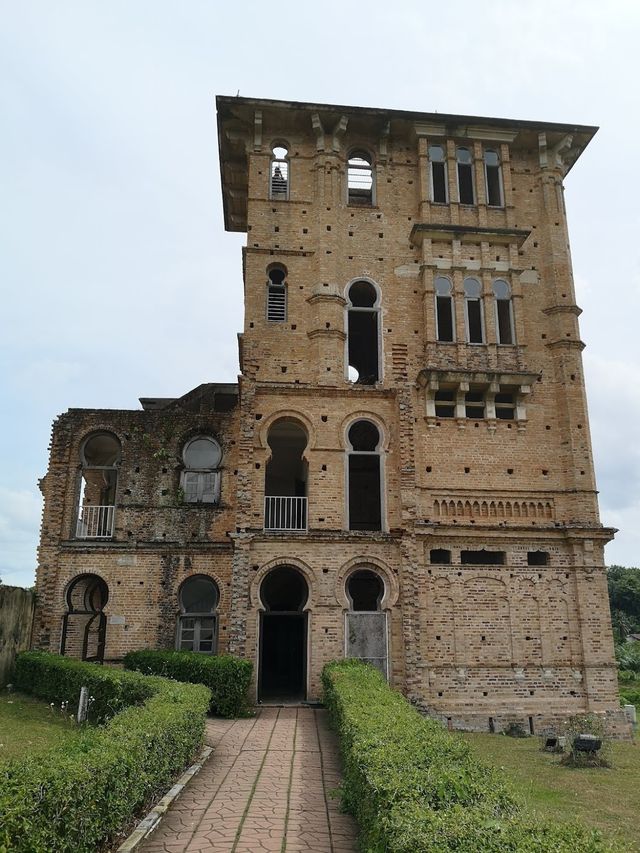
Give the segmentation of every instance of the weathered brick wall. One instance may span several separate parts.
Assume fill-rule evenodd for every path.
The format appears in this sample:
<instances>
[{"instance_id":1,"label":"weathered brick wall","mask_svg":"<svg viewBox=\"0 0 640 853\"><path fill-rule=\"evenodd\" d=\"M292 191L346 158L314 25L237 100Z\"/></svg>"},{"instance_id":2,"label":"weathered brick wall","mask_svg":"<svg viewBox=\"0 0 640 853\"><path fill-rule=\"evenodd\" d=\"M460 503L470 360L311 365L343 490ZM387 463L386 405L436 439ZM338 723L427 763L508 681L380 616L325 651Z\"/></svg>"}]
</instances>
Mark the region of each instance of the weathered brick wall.
<instances>
[{"instance_id":1,"label":"weathered brick wall","mask_svg":"<svg viewBox=\"0 0 640 853\"><path fill-rule=\"evenodd\" d=\"M243 258L245 308L238 407L231 413L216 413L206 394L192 392L170 407L154 412L69 411L54 427L50 468L43 484L46 500L40 556L37 643L53 647L58 644L66 586L78 572L94 571L109 583L107 658L141 645L173 645L179 583L192 572L211 575L221 588L219 647L250 657L260 667L260 585L270 569L282 565L296 566L308 583L307 696L318 699L322 664L345 651L346 578L357 566L372 566L385 581L391 680L421 706L455 725L498 728L514 715L536 726L584 709L605 713L616 727L617 696L602 547L613 534L599 525L578 328L563 197L564 162L558 130L549 129L549 151L539 129L463 125L356 111L341 123L341 111L229 99L221 113L223 192L228 226L248 233ZM111 544L74 541L80 448L87 431L111 429L122 443L115 536ZM296 421L305 430L309 532L263 532L265 475L270 456L269 429L282 418ZM357 534L347 530L347 431L358 417L373 420L382 435L383 530ZM347 289L352 280L367 278L378 287L381 377L374 387L347 382ZM178 505L180 450L188 436L211 431L223 444L222 504L216 508ZM450 382L517 388L517 419L436 417L431 397L445 374ZM366 208L347 204L347 152L364 146L372 153L375 177L374 204ZM486 344L466 344L463 279L471 274L481 282ZM437 342L434 276L447 275L453 284L456 343ZM516 342L499 345L492 282L499 277L511 283ZM428 147L433 141L446 147L450 204L430 202ZM266 316L268 271L273 263L286 267L287 322L268 322ZM482 139L501 155L505 205L498 209L487 206ZM477 205L459 205L456 201L456 144L472 149ZM271 147L284 142L289 150L289 199L269 199ZM504 550L502 565L462 565L462 550ZM452 552L449 566L430 562L433 548ZM548 552L548 565L528 565L527 553Z\"/></svg>"}]
</instances>

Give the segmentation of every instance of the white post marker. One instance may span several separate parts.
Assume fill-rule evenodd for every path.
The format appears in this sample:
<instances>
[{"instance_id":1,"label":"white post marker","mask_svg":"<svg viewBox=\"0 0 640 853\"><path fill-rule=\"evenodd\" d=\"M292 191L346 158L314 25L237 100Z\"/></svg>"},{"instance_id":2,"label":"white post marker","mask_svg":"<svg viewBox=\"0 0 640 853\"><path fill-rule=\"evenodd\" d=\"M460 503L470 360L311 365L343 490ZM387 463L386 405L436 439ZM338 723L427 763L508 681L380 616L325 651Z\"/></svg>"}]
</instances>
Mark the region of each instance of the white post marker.
<instances>
[{"instance_id":1,"label":"white post marker","mask_svg":"<svg viewBox=\"0 0 640 853\"><path fill-rule=\"evenodd\" d=\"M78 723L84 722L87 718L88 702L89 695L88 692L88 688L83 686L81 688L78 707L77 716L76 718Z\"/></svg>"}]
</instances>

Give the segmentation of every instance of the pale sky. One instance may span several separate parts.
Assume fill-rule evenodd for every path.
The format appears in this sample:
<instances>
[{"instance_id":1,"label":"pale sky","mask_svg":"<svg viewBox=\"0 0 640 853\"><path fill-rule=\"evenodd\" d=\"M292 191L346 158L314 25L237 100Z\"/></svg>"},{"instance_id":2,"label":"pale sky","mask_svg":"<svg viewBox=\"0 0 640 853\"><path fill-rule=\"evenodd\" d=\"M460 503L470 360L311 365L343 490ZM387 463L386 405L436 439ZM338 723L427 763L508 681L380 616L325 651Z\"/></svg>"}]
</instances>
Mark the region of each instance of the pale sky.
<instances>
[{"instance_id":1,"label":"pale sky","mask_svg":"<svg viewBox=\"0 0 640 853\"><path fill-rule=\"evenodd\" d=\"M334 2L224 3L213 0L41 0L0 0L0 377L3 405L0 463L0 577L6 584L29 585L33 582L41 507L37 479L46 472L49 431L54 417L70 407L138 408L138 396L178 396L204 381L234 381L237 374L236 332L242 327L241 247L244 236L223 231L213 97L221 94L598 125L601 129L567 178L566 196L581 327L602 522L622 529L607 551L607 562L640 566L640 321L640 169L634 145L640 137L638 106L640 3L620 0L560 4L555 0L460 0L448 5L422 0L370 1L360 6Z\"/></svg>"}]
</instances>

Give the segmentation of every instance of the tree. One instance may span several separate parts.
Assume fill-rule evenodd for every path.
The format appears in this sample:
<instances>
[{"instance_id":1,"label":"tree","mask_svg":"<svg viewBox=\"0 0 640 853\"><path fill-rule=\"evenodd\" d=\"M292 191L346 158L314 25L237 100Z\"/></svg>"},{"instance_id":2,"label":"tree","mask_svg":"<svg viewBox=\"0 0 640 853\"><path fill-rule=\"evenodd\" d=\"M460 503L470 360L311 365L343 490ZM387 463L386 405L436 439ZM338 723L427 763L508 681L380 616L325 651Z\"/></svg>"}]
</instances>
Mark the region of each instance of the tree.
<instances>
[{"instance_id":1,"label":"tree","mask_svg":"<svg viewBox=\"0 0 640 853\"><path fill-rule=\"evenodd\" d=\"M607 568L609 598L611 608L613 629L616 642L624 642L630 633L640 632L640 569L632 567L624 567L615 565Z\"/></svg>"}]
</instances>

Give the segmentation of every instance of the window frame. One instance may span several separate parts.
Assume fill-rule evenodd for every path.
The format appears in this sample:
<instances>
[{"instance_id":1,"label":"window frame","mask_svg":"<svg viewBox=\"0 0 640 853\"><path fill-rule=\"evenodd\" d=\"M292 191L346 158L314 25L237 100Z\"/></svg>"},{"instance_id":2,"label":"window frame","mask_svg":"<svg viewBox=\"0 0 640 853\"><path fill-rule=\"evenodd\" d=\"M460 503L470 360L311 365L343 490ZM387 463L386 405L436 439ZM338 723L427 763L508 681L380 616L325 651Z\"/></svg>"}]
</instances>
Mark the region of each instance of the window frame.
<instances>
[{"instance_id":1,"label":"window frame","mask_svg":"<svg viewBox=\"0 0 640 853\"><path fill-rule=\"evenodd\" d=\"M448 276L438 275L434 277L434 298L436 343L456 343L456 318L453 291L453 282ZM439 306L438 299L448 299L449 303L451 328L451 340L441 338L440 332ZM438 293L437 286L438 279L441 279L449 284L449 295L442 295Z\"/></svg>"},{"instance_id":2,"label":"window frame","mask_svg":"<svg viewBox=\"0 0 640 853\"><path fill-rule=\"evenodd\" d=\"M352 147L349 152L346 159L346 202L348 206L366 208L375 207L377 202L376 197L376 168L375 159L371 151L365 147ZM363 166L357 165L351 165L351 161L356 159L368 163L368 169L371 179L371 186L368 191L368 199L363 193L359 198L356 194L353 198L350 191L355 190L362 189L356 186L351 186L351 177L363 174L368 170Z\"/></svg>"},{"instance_id":3,"label":"window frame","mask_svg":"<svg viewBox=\"0 0 640 853\"><path fill-rule=\"evenodd\" d=\"M182 454L183 467L180 477L180 487L183 492L183 503L191 505L202 505L219 506L221 497L221 469L224 456L222 445L214 436L205 434L197 434L188 439L183 445ZM219 452L219 458L216 467L192 467L188 465L186 454L190 445L197 440L207 440L217 447ZM188 496L192 490L188 487L187 480L194 475L197 479L196 494L196 500L188 499ZM213 487L209 492L205 492L206 477L213 477ZM213 498L209 500L202 500L204 493L212 494Z\"/></svg>"},{"instance_id":4,"label":"window frame","mask_svg":"<svg viewBox=\"0 0 640 853\"><path fill-rule=\"evenodd\" d=\"M213 577L203 574L196 574L188 577L181 583L177 593L179 610L177 617L175 647L178 651L182 650L191 651L201 654L217 655L219 618L220 590L218 584ZM212 611L204 612L195 611L187 612L184 608L182 597L183 590L192 580L203 579L210 582L215 589L216 597L215 605ZM200 650L202 622L204 619L212 620L213 626L211 644L211 650ZM189 649L183 649L183 630L193 630L193 647ZM184 627L184 622L189 619L194 619L193 629Z\"/></svg>"},{"instance_id":5,"label":"window frame","mask_svg":"<svg viewBox=\"0 0 640 853\"><path fill-rule=\"evenodd\" d=\"M457 182L458 204L469 207L477 205L477 189L475 185L474 162L474 156L473 149L464 145L458 145L456 148L456 176ZM461 166L469 169L471 192L471 201L462 201L460 173ZM460 161L459 156L459 151L468 151L470 158L470 163L465 163Z\"/></svg>"},{"instance_id":6,"label":"window frame","mask_svg":"<svg viewBox=\"0 0 640 853\"><path fill-rule=\"evenodd\" d=\"M274 141L271 147L271 155L269 167L269 200L274 201L288 201L290 198L290 180L291 174L289 152L289 144L281 140ZM274 173L279 164L283 165L286 171L286 175L281 176L285 183L285 191L274 193L273 186ZM286 152L284 157L278 157L275 152L279 149L283 149Z\"/></svg>"},{"instance_id":7,"label":"window frame","mask_svg":"<svg viewBox=\"0 0 640 853\"><path fill-rule=\"evenodd\" d=\"M516 346L515 321L513 305L513 292L510 284L505 278L497 278L492 281L492 288L494 299L496 342L497 346ZM510 335L511 341L502 341L499 307L498 302L508 303L508 314ZM508 297L498 297L495 290L495 286L498 282L502 282L507 286L509 294Z\"/></svg>"},{"instance_id":8,"label":"window frame","mask_svg":"<svg viewBox=\"0 0 640 853\"><path fill-rule=\"evenodd\" d=\"M483 154L486 202L487 206L492 208L499 209L505 207L504 187L502 171L502 160L499 151L494 148L485 148ZM499 200L498 204L491 203L489 199L489 175L488 171L490 168L496 170L498 188ZM494 153L498 161L496 166L490 166L487 162L487 153Z\"/></svg>"},{"instance_id":9,"label":"window frame","mask_svg":"<svg viewBox=\"0 0 640 853\"><path fill-rule=\"evenodd\" d=\"M463 285L464 301L464 307L466 343L473 346L486 345L486 336L484 310L482 291L482 282L477 278L473 276L469 276L464 279ZM471 326L469 314L469 303L478 303L480 330L480 341L471 341ZM467 294L466 282L475 282L479 285L480 296L471 296Z\"/></svg>"},{"instance_id":10,"label":"window frame","mask_svg":"<svg viewBox=\"0 0 640 853\"><path fill-rule=\"evenodd\" d=\"M358 385L374 387L383 382L383 370L384 366L383 351L382 308L381 290L378 284L367 276L361 276L351 280L345 288L344 329L346 335L344 347L344 364L345 368L344 375L346 381L353 385ZM360 376L355 383L349 376L350 361L349 356L349 318L351 313L370 313L375 315L376 325L377 369L377 377L374 383L366 383L360 382ZM363 282L371 286L375 293L375 299L372 306L357 306L352 303L350 292L352 287L359 282Z\"/></svg>"},{"instance_id":11,"label":"window frame","mask_svg":"<svg viewBox=\"0 0 640 853\"><path fill-rule=\"evenodd\" d=\"M445 145L438 143L433 143L428 146L429 171L430 189L430 200L432 204L443 205L449 205L448 171L447 164L447 153ZM435 195L434 165L442 165L444 188L444 200L436 200ZM433 160L431 156L431 152L433 148L439 148L443 153L442 160Z\"/></svg>"},{"instance_id":12,"label":"window frame","mask_svg":"<svg viewBox=\"0 0 640 853\"><path fill-rule=\"evenodd\" d=\"M385 474L383 444L384 446L384 431L381 425L370 417L354 417L345 427L345 509L346 531L353 532L378 533L387 531L386 513ZM379 478L380 512L380 527L375 529L366 529L366 530L351 528L350 508L350 456L372 456L377 456L379 460L378 468ZM366 421L375 427L378 432L378 442L375 449L371 451L364 451L354 450L349 435L350 431L354 425L361 421Z\"/></svg>"}]
</instances>

